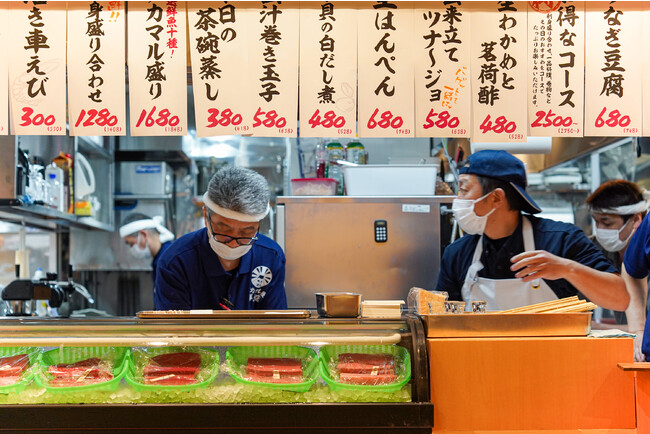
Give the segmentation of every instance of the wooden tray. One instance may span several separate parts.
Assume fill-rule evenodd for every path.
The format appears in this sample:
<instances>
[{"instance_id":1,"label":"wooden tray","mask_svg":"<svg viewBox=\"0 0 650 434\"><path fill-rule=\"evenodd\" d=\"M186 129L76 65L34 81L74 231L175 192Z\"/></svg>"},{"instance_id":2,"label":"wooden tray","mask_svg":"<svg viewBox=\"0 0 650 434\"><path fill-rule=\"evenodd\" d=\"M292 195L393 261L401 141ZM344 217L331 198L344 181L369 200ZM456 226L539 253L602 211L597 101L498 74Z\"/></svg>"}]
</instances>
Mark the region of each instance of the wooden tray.
<instances>
[{"instance_id":1,"label":"wooden tray","mask_svg":"<svg viewBox=\"0 0 650 434\"><path fill-rule=\"evenodd\" d=\"M591 313L565 313L503 314L498 312L488 313L480 314L476 313L423 315L427 337L440 338L471 337L529 337L552 336L586 336L591 330Z\"/></svg>"},{"instance_id":2,"label":"wooden tray","mask_svg":"<svg viewBox=\"0 0 650 434\"><path fill-rule=\"evenodd\" d=\"M137 313L137 317L141 318L164 319L178 318L179 319L234 319L241 318L268 319L274 319L309 318L312 313L308 310L208 310L200 309L202 310L179 310L157 311L141 311Z\"/></svg>"}]
</instances>

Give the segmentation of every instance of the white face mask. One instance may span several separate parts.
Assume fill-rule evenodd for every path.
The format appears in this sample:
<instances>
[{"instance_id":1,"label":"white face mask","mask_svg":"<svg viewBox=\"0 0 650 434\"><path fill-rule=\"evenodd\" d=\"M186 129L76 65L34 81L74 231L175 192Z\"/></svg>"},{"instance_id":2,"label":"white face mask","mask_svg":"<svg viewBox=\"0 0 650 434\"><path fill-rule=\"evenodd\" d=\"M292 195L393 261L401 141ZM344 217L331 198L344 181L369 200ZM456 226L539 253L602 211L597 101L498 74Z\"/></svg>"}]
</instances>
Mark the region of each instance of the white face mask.
<instances>
[{"instance_id":1,"label":"white face mask","mask_svg":"<svg viewBox=\"0 0 650 434\"><path fill-rule=\"evenodd\" d=\"M140 259L148 259L152 257L151 252L146 242L144 248L139 247L141 236L141 234L138 234L138 238L136 243L130 247L130 252L135 258Z\"/></svg>"},{"instance_id":2,"label":"white face mask","mask_svg":"<svg viewBox=\"0 0 650 434\"><path fill-rule=\"evenodd\" d=\"M609 252L618 252L624 249L627 245L630 239L634 232L633 230L625 240L621 240L619 236L621 232L632 219L631 218L619 229L606 229L596 228L596 239L605 250Z\"/></svg>"},{"instance_id":3,"label":"white face mask","mask_svg":"<svg viewBox=\"0 0 650 434\"><path fill-rule=\"evenodd\" d=\"M231 247L223 243L216 241L210 234L208 229L208 232L209 243L213 251L220 257L227 260L235 260L240 258L243 256L251 249L252 245L240 246L235 247Z\"/></svg>"},{"instance_id":4,"label":"white face mask","mask_svg":"<svg viewBox=\"0 0 650 434\"><path fill-rule=\"evenodd\" d=\"M487 221L488 216L496 210L494 208L484 216L478 216L474 211L474 205L489 195L491 192L475 200L453 198L452 207L454 217L463 231L468 234L483 234Z\"/></svg>"}]
</instances>

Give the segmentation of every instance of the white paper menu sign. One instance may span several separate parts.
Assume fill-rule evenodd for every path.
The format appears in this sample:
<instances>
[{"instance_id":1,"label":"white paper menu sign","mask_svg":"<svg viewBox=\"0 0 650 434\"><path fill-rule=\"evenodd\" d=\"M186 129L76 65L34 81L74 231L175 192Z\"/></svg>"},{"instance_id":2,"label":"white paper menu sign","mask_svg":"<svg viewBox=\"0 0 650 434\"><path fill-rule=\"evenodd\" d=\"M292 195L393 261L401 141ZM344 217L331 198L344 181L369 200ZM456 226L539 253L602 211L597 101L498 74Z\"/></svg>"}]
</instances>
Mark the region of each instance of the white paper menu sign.
<instances>
[{"instance_id":1,"label":"white paper menu sign","mask_svg":"<svg viewBox=\"0 0 650 434\"><path fill-rule=\"evenodd\" d=\"M191 57L196 130L197 137L240 134L250 134L252 130L252 116L250 108L250 88L247 84L249 71L248 62L248 39L253 17L244 2L188 2L189 46Z\"/></svg>"},{"instance_id":2,"label":"white paper menu sign","mask_svg":"<svg viewBox=\"0 0 650 434\"><path fill-rule=\"evenodd\" d=\"M650 70L650 2L644 0L643 4L642 43L642 64L644 73L643 76L643 92L642 99L643 103L642 112L643 117L642 136L645 137L650 135L650 75L646 72Z\"/></svg>"},{"instance_id":3,"label":"white paper menu sign","mask_svg":"<svg viewBox=\"0 0 650 434\"><path fill-rule=\"evenodd\" d=\"M358 113L359 137L413 137L415 124L414 103L414 52L413 35L414 29L413 2L395 2L380 1L360 3L358 20L358 94L359 104Z\"/></svg>"},{"instance_id":4,"label":"white paper menu sign","mask_svg":"<svg viewBox=\"0 0 650 434\"><path fill-rule=\"evenodd\" d=\"M470 59L470 14L464 2L415 2L414 18L415 22L415 132L417 137L469 137L471 124Z\"/></svg>"},{"instance_id":5,"label":"white paper menu sign","mask_svg":"<svg viewBox=\"0 0 650 434\"><path fill-rule=\"evenodd\" d=\"M69 123L70 135L89 136L126 135L125 55L125 30L126 16L123 2L115 1L87 1L85 2L70 2L68 8L68 54L67 58L68 70L68 97Z\"/></svg>"},{"instance_id":6,"label":"white paper menu sign","mask_svg":"<svg viewBox=\"0 0 650 434\"><path fill-rule=\"evenodd\" d=\"M587 2L586 39L585 120L585 136L640 136L642 125L642 57L640 53L638 40L642 34L642 2Z\"/></svg>"},{"instance_id":7,"label":"white paper menu sign","mask_svg":"<svg viewBox=\"0 0 650 434\"><path fill-rule=\"evenodd\" d=\"M187 78L186 45L186 17L185 2L163 1L159 2L128 2L128 43L130 130L131 136L174 136L187 134Z\"/></svg>"},{"instance_id":8,"label":"white paper menu sign","mask_svg":"<svg viewBox=\"0 0 650 434\"><path fill-rule=\"evenodd\" d=\"M6 5L10 9L8 19L8 49L6 55L9 59L9 86L11 134L32 135L66 135L66 25L66 10L64 4L53 2L11 2Z\"/></svg>"},{"instance_id":9,"label":"white paper menu sign","mask_svg":"<svg viewBox=\"0 0 650 434\"><path fill-rule=\"evenodd\" d=\"M584 93L584 43L585 13L584 2L529 2L528 11L528 123L530 136L582 137L584 133L583 125Z\"/></svg>"},{"instance_id":10,"label":"white paper menu sign","mask_svg":"<svg viewBox=\"0 0 650 434\"><path fill-rule=\"evenodd\" d=\"M357 36L357 11L352 2L300 2L300 11L300 137L354 137L356 133L356 85L357 71L356 66L357 46L349 41L355 41Z\"/></svg>"},{"instance_id":11,"label":"white paper menu sign","mask_svg":"<svg viewBox=\"0 0 650 434\"><path fill-rule=\"evenodd\" d=\"M252 92L251 104L253 124L253 135L271 137L296 137L297 131L299 29L299 14L298 3L271 1L266 2L252 2L248 4L254 16L253 24L249 29L249 86Z\"/></svg>"},{"instance_id":12,"label":"white paper menu sign","mask_svg":"<svg viewBox=\"0 0 650 434\"><path fill-rule=\"evenodd\" d=\"M9 127L8 108L9 104L8 97L8 80L9 60L9 56L2 56L0 59L0 81L3 85L0 88L0 135L7 135L9 132ZM9 10L5 7L0 7L0 46L7 47L9 42L8 34L9 30L8 25L8 18Z\"/></svg>"},{"instance_id":13,"label":"white paper menu sign","mask_svg":"<svg viewBox=\"0 0 650 434\"><path fill-rule=\"evenodd\" d=\"M527 2L498 1L470 3L472 24L471 41L472 128L471 137L472 142L526 142L527 118L526 113L527 99Z\"/></svg>"}]
</instances>

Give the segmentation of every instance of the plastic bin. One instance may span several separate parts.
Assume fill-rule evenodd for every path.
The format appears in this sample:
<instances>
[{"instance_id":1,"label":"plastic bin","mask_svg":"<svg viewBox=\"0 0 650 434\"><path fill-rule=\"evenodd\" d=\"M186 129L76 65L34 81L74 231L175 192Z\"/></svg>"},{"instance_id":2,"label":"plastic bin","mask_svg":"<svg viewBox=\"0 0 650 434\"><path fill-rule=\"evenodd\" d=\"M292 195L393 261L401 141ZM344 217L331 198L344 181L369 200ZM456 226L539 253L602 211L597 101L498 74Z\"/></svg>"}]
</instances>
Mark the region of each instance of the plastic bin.
<instances>
[{"instance_id":1,"label":"plastic bin","mask_svg":"<svg viewBox=\"0 0 650 434\"><path fill-rule=\"evenodd\" d=\"M0 384L0 393L18 393L25 389L32 380L34 375L34 371L37 367L38 357L41 351L40 348L26 347L0 347L0 358L15 356L22 354L26 354L29 359L29 367L23 372L20 380L14 383L2 386Z\"/></svg>"},{"instance_id":2,"label":"plastic bin","mask_svg":"<svg viewBox=\"0 0 650 434\"><path fill-rule=\"evenodd\" d=\"M321 376L333 391L344 390L367 390L387 392L394 392L400 390L404 385L408 383L411 377L411 366L410 355L406 348L395 345L327 345L320 348L319 353L319 368ZM339 354L343 353L380 354L384 353L393 355L395 363L395 373L397 376L397 381L389 384L367 385L362 385L343 383L337 381L331 371L330 366L337 363Z\"/></svg>"},{"instance_id":3,"label":"plastic bin","mask_svg":"<svg viewBox=\"0 0 650 434\"><path fill-rule=\"evenodd\" d=\"M343 167L346 192L347 196L430 196L435 195L436 176L438 165L396 164L394 165L370 165L348 166Z\"/></svg>"},{"instance_id":4,"label":"plastic bin","mask_svg":"<svg viewBox=\"0 0 650 434\"><path fill-rule=\"evenodd\" d=\"M229 348L226 352L226 362L229 373L237 382L270 388L298 392L304 392L310 389L318 377L318 357L315 351L309 348L297 346L265 346L261 347L235 347ZM252 381L246 379L245 366L247 365L249 357L272 358L296 358L302 360L303 374L305 381L298 383L271 383Z\"/></svg>"}]
</instances>

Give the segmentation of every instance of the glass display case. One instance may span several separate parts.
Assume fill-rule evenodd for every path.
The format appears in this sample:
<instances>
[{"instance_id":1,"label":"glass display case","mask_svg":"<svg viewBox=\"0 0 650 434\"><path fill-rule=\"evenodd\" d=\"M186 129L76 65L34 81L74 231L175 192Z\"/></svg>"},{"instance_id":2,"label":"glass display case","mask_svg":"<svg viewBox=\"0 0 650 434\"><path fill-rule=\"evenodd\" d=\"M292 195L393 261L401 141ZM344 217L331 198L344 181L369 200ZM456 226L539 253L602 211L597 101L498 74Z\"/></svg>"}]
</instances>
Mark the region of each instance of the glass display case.
<instances>
[{"instance_id":1,"label":"glass display case","mask_svg":"<svg viewBox=\"0 0 650 434\"><path fill-rule=\"evenodd\" d=\"M433 406L430 401L428 367L424 329L419 317L407 313L398 319L332 318L313 317L311 311L280 311L248 317L242 312L232 311L214 318L207 314L188 315L184 318L148 318L64 319L4 318L0 325L0 415L5 429L157 429L209 429L213 430L280 429L284 432L329 431L377 432L382 429L403 432L431 432L433 425Z\"/></svg>"}]
</instances>

